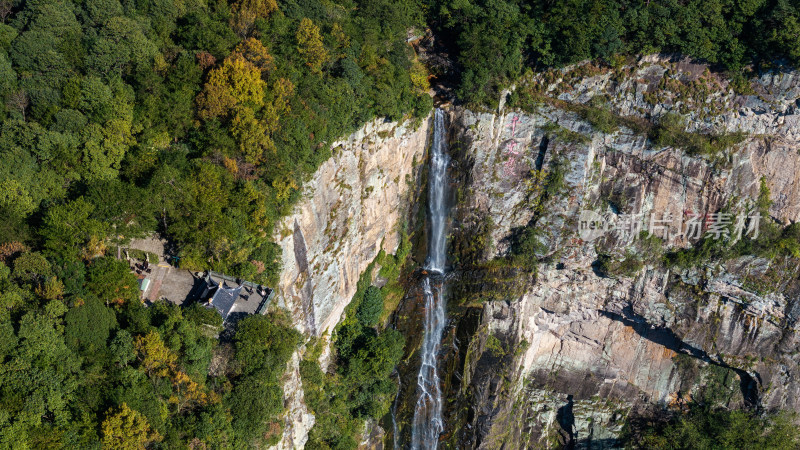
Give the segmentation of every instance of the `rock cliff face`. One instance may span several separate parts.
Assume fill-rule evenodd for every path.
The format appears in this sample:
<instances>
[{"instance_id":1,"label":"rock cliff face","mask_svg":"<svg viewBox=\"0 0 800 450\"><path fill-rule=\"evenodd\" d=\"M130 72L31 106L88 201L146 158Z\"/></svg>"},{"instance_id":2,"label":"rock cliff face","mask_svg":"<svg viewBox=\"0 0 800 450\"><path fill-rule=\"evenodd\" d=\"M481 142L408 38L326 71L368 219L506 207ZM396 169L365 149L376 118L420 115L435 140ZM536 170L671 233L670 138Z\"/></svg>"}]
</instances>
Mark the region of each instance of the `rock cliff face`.
<instances>
[{"instance_id":1,"label":"rock cliff face","mask_svg":"<svg viewBox=\"0 0 800 450\"><path fill-rule=\"evenodd\" d=\"M449 108L454 204L450 240L450 261L454 267L448 303L450 324L446 330L441 361L446 399L444 444L457 448L524 448L573 444L582 448L614 447L627 417L681 407L692 399L714 404L770 410L800 408L800 339L796 323L800 315L798 258L781 251L776 259L745 255L717 260L706 256L681 264L663 262L666 252L698 245L697 230L706 231L724 215L730 223L718 232L753 237L755 224L773 221L786 225L800 220L800 108L800 81L794 73L764 75L748 84L734 84L694 63L647 57L616 70L585 65L535 75L503 98L499 112L475 112L459 107ZM290 310L298 328L316 337L332 330L355 291L357 279L382 248L391 254L397 246L399 223L412 222L430 124L427 119L419 127L375 122L335 146L335 154L304 187L306 198L278 230L284 267L279 286L279 303ZM407 441L413 405L422 309L412 274L407 295L393 321L406 334L408 354L399 368L402 388L397 403L398 441ZM287 370L286 401L290 407L281 448L301 446L313 421L303 403L296 357ZM675 112L686 120L678 132L653 125L669 118ZM590 222L616 225L603 232L587 230ZM753 219L757 207L766 208L771 218ZM524 248L528 258L510 257Z\"/></svg>"},{"instance_id":2,"label":"rock cliff face","mask_svg":"<svg viewBox=\"0 0 800 450\"><path fill-rule=\"evenodd\" d=\"M787 225L800 219L798 180L800 125L800 82L794 74L765 75L736 95L730 84L699 65L648 58L616 71L582 66L535 76L532 81L542 101L521 111L506 107L498 113L477 113L457 108L451 112L459 188L453 235L455 259L469 240L479 247L479 259L462 267L463 276L453 282L453 340L457 348L444 358L452 371L448 387L451 398L446 439L460 448L520 448L570 443L593 448L614 446L626 415L682 404L690 398L768 410L800 408L800 392L797 259L782 257L772 260L748 256L681 269L665 267L658 255L697 241L687 234L687 218L710 224L714 213L748 214L760 197L762 176L769 190L771 217ZM655 145L635 123L657 119L668 111L684 114L688 131L743 133L742 141L714 155L690 156L683 149ZM497 281L503 265L485 262L508 254L528 226L536 229L538 271L522 290ZM589 217L619 224L632 215L656 220L651 234L671 233L661 242L618 230L598 237L578 233L584 209L595 213ZM624 118L612 130L598 131L581 112L601 98L603 107ZM604 256L612 261L640 261L610 276L598 263ZM543 186L555 170L563 177L563 185L542 203Z\"/></svg>"},{"instance_id":3,"label":"rock cliff face","mask_svg":"<svg viewBox=\"0 0 800 450\"><path fill-rule=\"evenodd\" d=\"M333 144L334 156L324 163L303 187L304 197L291 216L284 219L276 239L282 249L282 270L277 290L278 306L288 309L297 329L311 336L319 336L331 332L354 295L359 277L382 249L393 254L399 242L399 229L414 211L429 130L429 119L417 124L410 121L400 124L375 120L342 141ZM284 400L287 410L284 420L284 433L276 449L302 448L315 421L304 401L302 382L299 371L300 353L296 353L288 364L284 379Z\"/></svg>"},{"instance_id":4,"label":"rock cliff face","mask_svg":"<svg viewBox=\"0 0 800 450\"><path fill-rule=\"evenodd\" d=\"M424 161L425 145L428 137L429 123L427 119L418 124L408 122L401 124L376 120L368 124L345 140L332 144L334 156L324 163L303 187L304 199L278 228L277 241L282 249L283 268L277 289L281 305L290 310L300 330L315 336L320 336L337 324L345 307L354 295L359 276L382 249L393 254L398 244L400 227L410 214L418 184L419 170Z\"/></svg>"}]
</instances>

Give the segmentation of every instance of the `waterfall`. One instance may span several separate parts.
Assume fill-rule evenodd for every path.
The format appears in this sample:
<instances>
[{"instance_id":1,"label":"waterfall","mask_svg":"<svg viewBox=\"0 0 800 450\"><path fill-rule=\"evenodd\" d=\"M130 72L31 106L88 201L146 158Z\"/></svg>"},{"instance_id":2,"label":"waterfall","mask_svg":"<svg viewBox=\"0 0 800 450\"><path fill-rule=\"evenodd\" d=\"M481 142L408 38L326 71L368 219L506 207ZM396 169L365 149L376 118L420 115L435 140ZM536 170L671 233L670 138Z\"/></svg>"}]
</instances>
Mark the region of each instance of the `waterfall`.
<instances>
[{"instance_id":1,"label":"waterfall","mask_svg":"<svg viewBox=\"0 0 800 450\"><path fill-rule=\"evenodd\" d=\"M445 229L447 216L446 198L447 182L447 170L450 160L446 152L447 147L446 132L444 122L444 112L438 108L435 113L434 130L429 181L429 211L430 229L428 253L426 268L430 271L442 273L445 267L446 247L446 233Z\"/></svg>"},{"instance_id":2,"label":"waterfall","mask_svg":"<svg viewBox=\"0 0 800 450\"><path fill-rule=\"evenodd\" d=\"M444 428L442 413L442 396L437 364L437 358L446 321L446 313L444 293L444 273L446 265L447 178L447 168L449 164L449 158L446 152L447 146L443 110L436 109L434 119L434 131L430 165L428 214L430 226L427 261L425 267L427 273L424 277L422 286L425 299L425 310L423 343L421 349L422 360L417 380L417 400L414 411L411 448L425 450L437 448L439 436Z\"/></svg>"}]
</instances>

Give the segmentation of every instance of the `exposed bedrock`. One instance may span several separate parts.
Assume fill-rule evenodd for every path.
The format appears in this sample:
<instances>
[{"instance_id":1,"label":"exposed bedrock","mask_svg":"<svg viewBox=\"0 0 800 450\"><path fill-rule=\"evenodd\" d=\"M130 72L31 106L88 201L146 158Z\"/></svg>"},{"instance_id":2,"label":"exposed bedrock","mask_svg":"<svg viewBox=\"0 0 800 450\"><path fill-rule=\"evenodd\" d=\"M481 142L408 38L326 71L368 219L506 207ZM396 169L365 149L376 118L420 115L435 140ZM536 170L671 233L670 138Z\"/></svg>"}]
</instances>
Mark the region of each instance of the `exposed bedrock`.
<instances>
[{"instance_id":1,"label":"exposed bedrock","mask_svg":"<svg viewBox=\"0 0 800 450\"><path fill-rule=\"evenodd\" d=\"M793 73L767 74L752 82L744 94L736 93L728 81L696 64L648 57L616 71L584 65L532 76L542 102L480 113L457 107L448 108L453 204L450 231L448 315L440 359L445 402L445 429L440 442L448 448L614 447L628 415L650 414L694 401L761 410L800 409L798 266L796 258L743 256L721 261L702 260L679 269L662 263L660 253L689 246L684 219L722 213L750 215L763 194L762 178L769 191L769 219L784 225L800 221L800 108L800 79ZM277 230L284 266L278 290L280 304L291 310L297 328L317 336L332 331L354 293L358 278L381 249L394 253L401 223L420 231L420 208L424 208L424 166L431 119L419 125L373 122L337 145L334 154L304 186L305 198ZM421 340L422 295L411 288L392 321L406 335L407 354L399 368L402 387L396 414L401 443L408 435ZM727 150L692 156L686 149L654 144L653 136L632 123L657 123L668 111L682 114L687 132L743 133ZM628 235L610 232L593 240L579 232L582 210L615 224L632 215L672 219L662 227L671 233L660 245L640 238L636 228ZM313 422L293 389L301 389L295 376L290 376L285 395L299 424L283 440L286 448L304 443L303 427ZM600 105L621 120L604 132L580 111L587 105ZM537 266L505 258L524 241ZM390 437L391 422L381 421L385 436L374 423L366 434ZM426 249L417 246L413 251L419 261ZM558 186L547 187L558 170ZM376 445L377 438L365 438L365 445Z\"/></svg>"},{"instance_id":2,"label":"exposed bedrock","mask_svg":"<svg viewBox=\"0 0 800 450\"><path fill-rule=\"evenodd\" d=\"M728 157L690 156L682 149L655 146L649 137L622 125L612 133L602 133L567 107L544 103L526 112L508 109L493 113L476 113L462 109L453 110L455 163L462 169L453 235L454 259L462 258L461 283L455 280L451 302L480 311L480 323L459 345L468 347L451 367L460 382L452 384L446 440L461 448L523 448L527 446L569 445L598 448L614 446L627 414L641 414L699 399L722 405L770 410L800 408L797 319L800 308L796 260L781 258L775 260L746 256L714 264L704 262L687 269L668 269L657 259L648 260L642 245L612 233L588 243L578 231L582 210L590 210L611 221L633 214L672 218L719 213L747 214L758 200L762 176L770 192L772 219L787 225L800 219L800 181L798 177L800 125L796 101L800 82L794 74L766 75L753 83L752 95L736 95L722 79L713 100L717 109L687 112L689 130L744 133L747 137L727 151ZM681 100L665 90L657 104L646 102L647 83L659 85L659 74L687 80L686 70L701 73L704 67L646 59L620 77L608 72L572 80L566 70L543 94L575 104L586 104L597 94L618 115L654 120L660 112L679 109ZM507 255L525 226L535 226L540 247L535 278L523 283L514 269L486 262ZM543 176L556 169L563 173L563 187L539 209L536 176L540 168ZM637 256L644 264L612 277L597 269L601 253L620 260ZM675 235L663 243L664 249L687 247L687 238ZM450 326L459 329L458 312ZM677 235L677 222L669 230Z\"/></svg>"}]
</instances>

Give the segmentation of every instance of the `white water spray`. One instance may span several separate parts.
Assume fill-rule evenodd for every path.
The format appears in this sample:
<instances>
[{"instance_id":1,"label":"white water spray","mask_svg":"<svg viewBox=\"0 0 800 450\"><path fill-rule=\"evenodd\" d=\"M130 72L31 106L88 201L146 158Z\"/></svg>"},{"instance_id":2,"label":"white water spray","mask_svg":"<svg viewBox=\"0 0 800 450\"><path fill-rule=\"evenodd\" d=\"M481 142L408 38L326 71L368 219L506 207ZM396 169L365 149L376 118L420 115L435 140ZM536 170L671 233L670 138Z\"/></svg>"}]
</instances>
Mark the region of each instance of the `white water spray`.
<instances>
[{"instance_id":1,"label":"white water spray","mask_svg":"<svg viewBox=\"0 0 800 450\"><path fill-rule=\"evenodd\" d=\"M446 248L446 242L447 200L447 169L451 160L446 152L447 147L446 132L444 121L444 112L438 108L435 113L430 173L429 178L429 210L430 228L428 256L425 268L430 271L441 273L445 270Z\"/></svg>"},{"instance_id":2,"label":"white water spray","mask_svg":"<svg viewBox=\"0 0 800 450\"><path fill-rule=\"evenodd\" d=\"M442 396L437 364L437 358L446 321L446 313L444 293L444 273L446 265L447 178L447 168L450 160L446 153L447 145L443 110L437 109L434 117L434 130L429 181L429 208L430 230L427 262L424 268L430 273L423 278L423 289L425 300L424 338L421 350L422 360L417 380L418 399L414 411L411 448L425 450L437 448L439 436L444 428L442 413Z\"/></svg>"}]
</instances>

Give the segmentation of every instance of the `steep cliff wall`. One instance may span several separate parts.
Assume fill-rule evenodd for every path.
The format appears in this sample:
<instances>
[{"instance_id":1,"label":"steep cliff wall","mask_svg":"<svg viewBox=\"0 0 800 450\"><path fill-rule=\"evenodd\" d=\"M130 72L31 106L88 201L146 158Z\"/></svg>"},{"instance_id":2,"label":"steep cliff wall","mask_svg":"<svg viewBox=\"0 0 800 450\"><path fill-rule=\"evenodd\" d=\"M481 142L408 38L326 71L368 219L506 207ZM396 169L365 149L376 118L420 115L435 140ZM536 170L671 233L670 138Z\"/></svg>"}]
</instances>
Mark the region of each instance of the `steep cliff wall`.
<instances>
[{"instance_id":1,"label":"steep cliff wall","mask_svg":"<svg viewBox=\"0 0 800 450\"><path fill-rule=\"evenodd\" d=\"M296 327L311 336L321 336L332 331L355 293L359 277L382 249L393 254L399 242L399 230L415 209L430 124L428 118L419 123L407 122L401 124L375 120L344 140L333 144L334 156L323 164L303 187L304 197L292 215L283 220L276 238L282 249L283 266L277 291L278 306L288 309ZM287 410L284 420L284 434L275 449L302 448L315 421L304 401L303 386L299 371L300 354L295 354L288 364L284 379L284 400Z\"/></svg>"},{"instance_id":2,"label":"steep cliff wall","mask_svg":"<svg viewBox=\"0 0 800 450\"><path fill-rule=\"evenodd\" d=\"M507 97L500 111L478 113L458 107L449 109L454 204L450 255L454 267L448 308L451 318L441 357L447 401L444 441L458 448L519 448L570 444L598 448L616 445L626 417L683 405L694 399L721 405L769 410L799 408L800 381L796 319L800 311L797 257L780 251L774 259L745 254L724 259L706 256L684 264L665 263L663 256L669 251L698 245L696 238L685 235L687 218L705 221L716 213L751 214L757 206L766 207L771 219L785 225L800 219L800 188L798 184L800 117L796 101L800 84L793 74L768 74L746 86L737 86L695 64L647 58L616 70L585 65L534 76ZM375 122L337 145L336 153L305 186L306 198L278 230L285 264L279 287L280 303L292 311L297 327L315 336L332 330L355 291L357 278L382 248L393 253L399 224L410 219L413 192L418 192L429 120L418 127ZM403 384L396 418L401 442L408 437L422 308L418 292L411 288L394 322L406 334L408 356L399 367ZM295 357L286 376L287 425L281 448L301 445L314 420L305 407ZM589 210L593 219L620 224L625 217L671 218L664 240L619 231L589 236L578 231ZM679 113L686 121L677 132L655 124L666 121L667 113Z\"/></svg>"},{"instance_id":3,"label":"steep cliff wall","mask_svg":"<svg viewBox=\"0 0 800 450\"><path fill-rule=\"evenodd\" d=\"M371 122L345 140L333 144L334 156L323 164L303 187L304 199L295 209L295 213L284 219L278 229L277 241L281 247L283 267L278 287L278 297L298 323L298 328L316 337L332 330L355 292L358 278L381 249L393 254L398 244L400 226L408 219L417 185L430 125L427 119L418 124L409 121L401 124L378 120Z\"/></svg>"},{"instance_id":4,"label":"steep cliff wall","mask_svg":"<svg viewBox=\"0 0 800 450\"><path fill-rule=\"evenodd\" d=\"M734 215L750 210L764 194L760 182L763 176L770 193L770 216L786 224L800 219L798 180L800 117L796 101L800 91L800 82L794 74L766 74L737 95L730 84L699 65L646 58L633 65L614 70L582 66L534 76L535 96L514 102L527 110L506 108L497 113L477 113L457 108L452 114L461 184L453 236L455 254L471 253L454 283L452 303L460 305L451 331L460 349L445 357L451 370L449 417L447 439L461 447L514 448L565 443L600 447L614 445L626 415L702 398L722 404L774 409L800 407L797 318L799 311L796 258L782 256L773 260L750 256L678 267L665 265L659 256L666 250L690 245L676 222L669 227L673 235L659 243L632 233L631 240L612 232L589 243L579 232L581 212L589 209L610 222L631 215L683 218L727 211ZM685 149L654 145L653 133L642 126L671 110L688 117L687 131L743 133L730 149L690 156ZM497 274L519 263L486 263L509 255L529 228L535 228L537 268L535 278L522 289ZM542 202L543 184L555 170L564 182ZM614 113L614 124L603 123L585 105L599 105L602 98L603 109ZM600 263L603 257L616 262L618 270L610 275Z\"/></svg>"}]
</instances>

